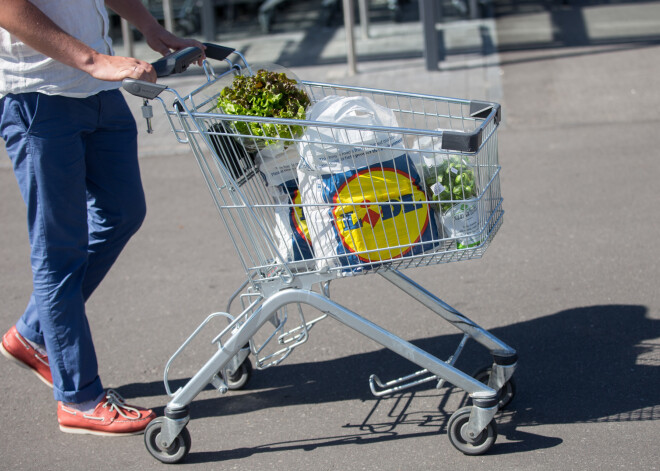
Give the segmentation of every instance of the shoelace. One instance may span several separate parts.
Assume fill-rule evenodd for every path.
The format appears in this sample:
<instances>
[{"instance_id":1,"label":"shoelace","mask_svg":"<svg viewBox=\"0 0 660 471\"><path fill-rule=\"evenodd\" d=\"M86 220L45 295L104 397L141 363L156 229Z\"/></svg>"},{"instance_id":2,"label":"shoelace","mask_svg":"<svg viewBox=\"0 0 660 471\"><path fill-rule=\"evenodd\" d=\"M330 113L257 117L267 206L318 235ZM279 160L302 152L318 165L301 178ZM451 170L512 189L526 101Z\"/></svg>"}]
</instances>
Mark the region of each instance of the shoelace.
<instances>
[{"instance_id":1,"label":"shoelace","mask_svg":"<svg viewBox=\"0 0 660 471\"><path fill-rule=\"evenodd\" d=\"M141 412L137 409L133 407L126 405L124 398L112 389L108 389L106 395L106 401L102 407L105 408L108 406L110 407L110 411L115 410L120 415L125 418L134 420L141 418ZM132 417L128 415L125 411L133 412L137 414L137 417Z\"/></svg>"}]
</instances>

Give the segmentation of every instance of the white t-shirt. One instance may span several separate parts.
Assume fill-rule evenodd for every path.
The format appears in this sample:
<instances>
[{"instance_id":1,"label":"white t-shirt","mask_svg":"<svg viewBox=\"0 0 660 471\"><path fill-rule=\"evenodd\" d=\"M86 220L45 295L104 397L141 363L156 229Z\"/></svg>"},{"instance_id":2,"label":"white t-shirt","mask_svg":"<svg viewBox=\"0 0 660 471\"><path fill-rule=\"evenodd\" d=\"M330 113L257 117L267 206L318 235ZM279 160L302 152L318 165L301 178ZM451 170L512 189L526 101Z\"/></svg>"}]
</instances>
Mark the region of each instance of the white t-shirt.
<instances>
[{"instance_id":1,"label":"white t-shirt","mask_svg":"<svg viewBox=\"0 0 660 471\"><path fill-rule=\"evenodd\" d=\"M109 82L96 79L84 72L61 63L32 49L4 29L0 28L0 97L10 93L39 92L50 95L59 95L82 98L93 95L101 91L119 88L122 82ZM66 32L101 53L113 55L112 41L108 35L109 23L107 12L103 0L29 0L56 24Z\"/></svg>"}]
</instances>

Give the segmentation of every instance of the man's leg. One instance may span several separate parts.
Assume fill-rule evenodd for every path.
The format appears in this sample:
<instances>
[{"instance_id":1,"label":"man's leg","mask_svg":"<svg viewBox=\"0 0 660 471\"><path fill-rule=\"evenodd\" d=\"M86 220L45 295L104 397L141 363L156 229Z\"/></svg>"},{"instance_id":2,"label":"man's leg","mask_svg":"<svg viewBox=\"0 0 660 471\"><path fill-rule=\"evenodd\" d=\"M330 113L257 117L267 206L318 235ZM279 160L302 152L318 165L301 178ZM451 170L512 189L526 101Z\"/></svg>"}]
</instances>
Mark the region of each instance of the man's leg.
<instances>
[{"instance_id":1,"label":"man's leg","mask_svg":"<svg viewBox=\"0 0 660 471\"><path fill-rule=\"evenodd\" d=\"M9 351L20 352L24 336L34 342L44 341L50 358L55 398L59 401L57 416L61 431L79 434L121 435L141 433L155 416L153 411L129 405L113 390L103 391L97 372L96 356L84 308L85 301L103 278L132 234L138 229L145 215L144 197L137 164L135 123L120 93L108 93L82 100L40 96L34 94L0 99L1 132L14 165L15 174L27 206L34 290L27 310L17 324L2 338L2 353L30 367L28 354L18 358Z\"/></svg>"},{"instance_id":2,"label":"man's leg","mask_svg":"<svg viewBox=\"0 0 660 471\"><path fill-rule=\"evenodd\" d=\"M94 132L84 137L88 204L88 254L88 264L83 284L83 296L86 301L105 276L129 239L139 229L146 213L146 208L137 157L137 131L134 119L120 92L116 91L100 94L101 127ZM28 324L34 326L34 333L24 328L30 341L43 346L44 340L41 331L34 296L31 296L24 318Z\"/></svg>"},{"instance_id":3,"label":"man's leg","mask_svg":"<svg viewBox=\"0 0 660 471\"><path fill-rule=\"evenodd\" d=\"M104 391L99 378L95 351L85 312L82 288L87 269L88 241L86 177L85 152L81 137L84 133L92 131L96 116L93 108L87 101L35 94L7 95L2 102L2 132L27 209L33 277L33 300L16 326L21 335L36 343L45 343L53 379L54 395L57 400L68 402L82 402L97 398Z\"/></svg>"},{"instance_id":4,"label":"man's leg","mask_svg":"<svg viewBox=\"0 0 660 471\"><path fill-rule=\"evenodd\" d=\"M83 296L87 299L105 276L130 238L140 228L146 213L146 206L137 158L137 130L134 119L120 91L111 91L99 94L99 125L95 132L85 136L87 179L89 242L88 250L89 254L87 271L83 284Z\"/></svg>"}]
</instances>

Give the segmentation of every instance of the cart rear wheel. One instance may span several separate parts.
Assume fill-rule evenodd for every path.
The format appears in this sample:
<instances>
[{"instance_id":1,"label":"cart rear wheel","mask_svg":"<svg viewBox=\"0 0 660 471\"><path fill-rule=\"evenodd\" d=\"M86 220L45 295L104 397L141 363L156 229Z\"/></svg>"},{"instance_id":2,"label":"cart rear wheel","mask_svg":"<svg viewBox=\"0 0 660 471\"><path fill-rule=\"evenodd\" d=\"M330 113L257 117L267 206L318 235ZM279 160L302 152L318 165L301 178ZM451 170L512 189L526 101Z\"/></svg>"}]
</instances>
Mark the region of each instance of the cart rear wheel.
<instances>
[{"instance_id":1,"label":"cart rear wheel","mask_svg":"<svg viewBox=\"0 0 660 471\"><path fill-rule=\"evenodd\" d=\"M150 454L155 458L163 463L172 464L181 461L189 452L191 445L191 437L187 428L183 428L172 444L168 447L161 446L160 441L160 435L162 430L164 419L163 417L155 419L149 423L145 430L144 435L145 445Z\"/></svg>"},{"instance_id":2,"label":"cart rear wheel","mask_svg":"<svg viewBox=\"0 0 660 471\"><path fill-rule=\"evenodd\" d=\"M513 378L511 378L502 386L500 393L500 397L498 405L498 409L502 410L514 399L516 392L516 385ZM473 376L477 380L487 385L490 377L492 368L490 365L477 371Z\"/></svg>"},{"instance_id":3,"label":"cart rear wheel","mask_svg":"<svg viewBox=\"0 0 660 471\"><path fill-rule=\"evenodd\" d=\"M448 437L452 445L461 452L467 455L480 455L488 451L494 443L497 437L496 425L493 419L487 426L476 438L472 439L467 435L467 431L469 419L472 408L471 405L457 410L448 421Z\"/></svg>"},{"instance_id":4,"label":"cart rear wheel","mask_svg":"<svg viewBox=\"0 0 660 471\"><path fill-rule=\"evenodd\" d=\"M251 376L253 369L250 361L247 358L239 367L234 374L228 376L225 380L227 387L231 390L238 390L243 388L248 382Z\"/></svg>"}]
</instances>

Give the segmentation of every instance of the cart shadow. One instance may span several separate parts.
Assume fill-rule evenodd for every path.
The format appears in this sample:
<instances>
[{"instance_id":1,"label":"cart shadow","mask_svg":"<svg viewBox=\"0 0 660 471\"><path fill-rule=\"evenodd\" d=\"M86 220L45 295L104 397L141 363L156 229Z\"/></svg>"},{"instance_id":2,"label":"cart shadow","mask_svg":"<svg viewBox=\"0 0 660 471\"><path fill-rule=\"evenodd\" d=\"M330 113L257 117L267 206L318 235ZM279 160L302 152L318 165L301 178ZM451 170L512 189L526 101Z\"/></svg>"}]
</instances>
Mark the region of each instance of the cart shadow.
<instances>
[{"instance_id":1,"label":"cart shadow","mask_svg":"<svg viewBox=\"0 0 660 471\"><path fill-rule=\"evenodd\" d=\"M515 378L518 393L509 408L498 416L499 434L507 437L507 442L496 444L489 453L512 453L555 446L562 442L561 438L540 436L516 428L550 424L660 420L660 399L657 394L660 382L660 320L648 318L646 307L631 305L606 305L572 309L520 323L492 329L492 333L519 351L520 359ZM223 397L197 398L190 409L192 418L241 414L261 409L352 400L373 402L374 408L382 406L382 400L372 396L366 380L373 372L385 380L408 374L418 368L387 349L320 362L281 365L264 371L255 371L246 390L233 392ZM220 459L235 459L255 453L354 443L364 444L387 440L418 437L445 431L446 422L456 406L444 410L445 397L452 394L461 405L467 402L465 394L453 388L436 389L432 387L411 389L388 400L402 400L420 393L438 395L439 406L433 411L411 413L412 401L406 407L404 416L394 413L387 422L374 427L368 415L362 424L346 426L358 432L346 435L319 437L310 440L273 443L250 448L212 453L190 453L190 461L212 461ZM463 371L470 372L491 361L483 350L471 341L456 365ZM121 394L130 397L162 394L162 383L136 383L117 388ZM448 343L454 346L461 339L458 334L416 340L412 343L433 354ZM421 426L417 433L398 433L397 428L404 424Z\"/></svg>"}]
</instances>

